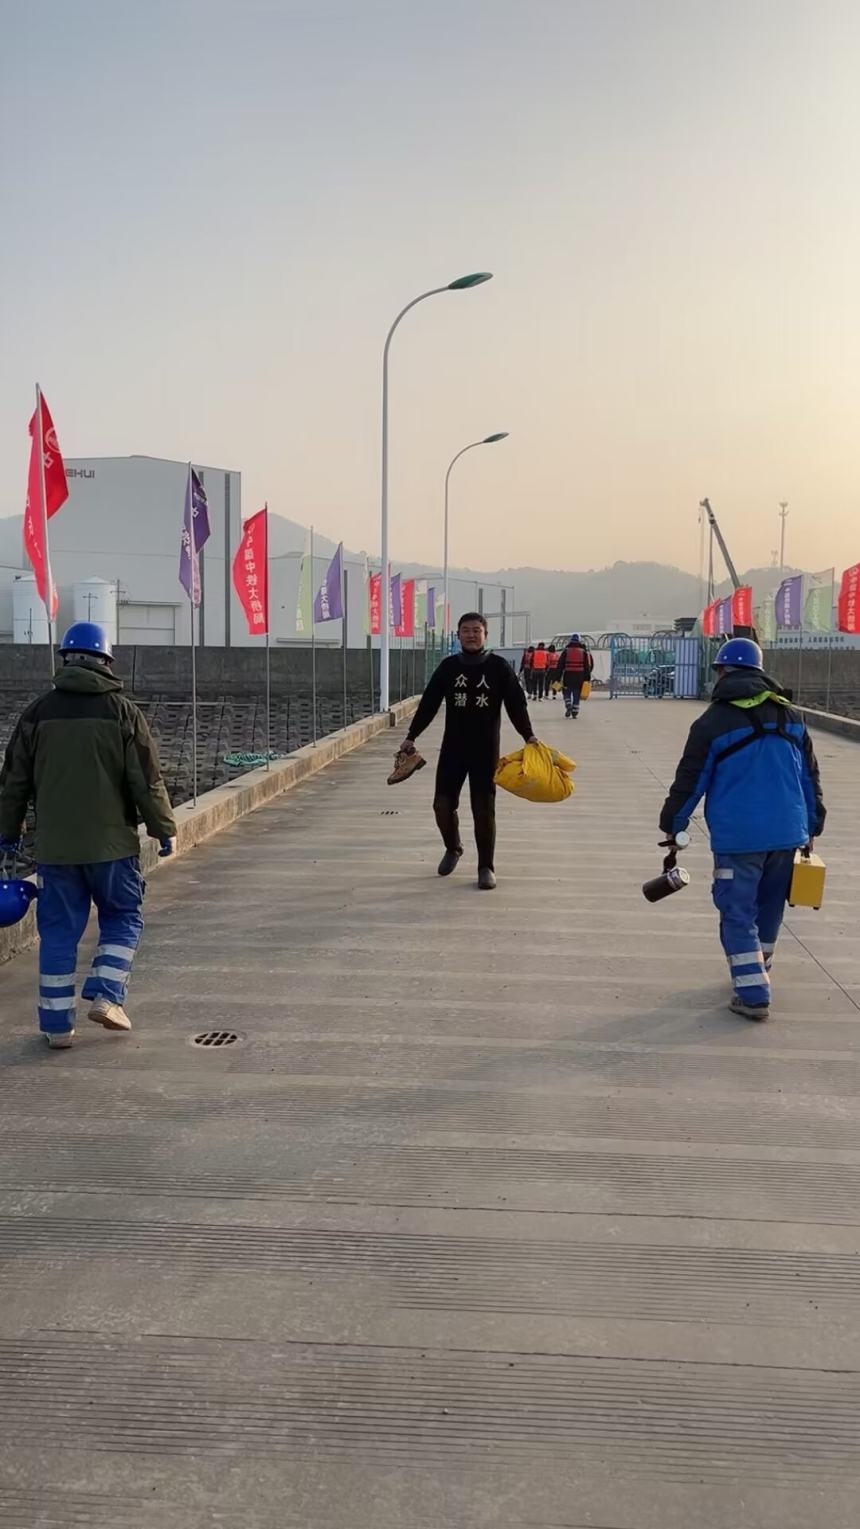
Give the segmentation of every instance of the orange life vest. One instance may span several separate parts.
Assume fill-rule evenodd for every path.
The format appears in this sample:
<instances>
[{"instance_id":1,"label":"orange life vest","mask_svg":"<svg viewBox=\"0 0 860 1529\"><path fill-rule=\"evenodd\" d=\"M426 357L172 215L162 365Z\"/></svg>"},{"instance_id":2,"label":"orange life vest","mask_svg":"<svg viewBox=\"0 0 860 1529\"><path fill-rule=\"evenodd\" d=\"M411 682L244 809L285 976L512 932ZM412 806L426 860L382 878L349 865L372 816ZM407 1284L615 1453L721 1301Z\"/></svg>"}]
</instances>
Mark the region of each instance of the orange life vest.
<instances>
[{"instance_id":1,"label":"orange life vest","mask_svg":"<svg viewBox=\"0 0 860 1529\"><path fill-rule=\"evenodd\" d=\"M581 674L587 678L588 670L588 659L587 650L579 644L569 646L566 650L564 655L565 669L566 673Z\"/></svg>"}]
</instances>

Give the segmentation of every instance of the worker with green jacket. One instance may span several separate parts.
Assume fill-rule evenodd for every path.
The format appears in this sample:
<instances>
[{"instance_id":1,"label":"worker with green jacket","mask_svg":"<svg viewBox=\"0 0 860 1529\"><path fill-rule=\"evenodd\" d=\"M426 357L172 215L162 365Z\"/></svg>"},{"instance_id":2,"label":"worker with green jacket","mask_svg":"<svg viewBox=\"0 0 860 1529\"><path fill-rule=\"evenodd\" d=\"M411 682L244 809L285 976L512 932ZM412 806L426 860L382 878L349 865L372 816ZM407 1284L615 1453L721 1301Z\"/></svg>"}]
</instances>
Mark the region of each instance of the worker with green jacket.
<instances>
[{"instance_id":1,"label":"worker with green jacket","mask_svg":"<svg viewBox=\"0 0 860 1529\"><path fill-rule=\"evenodd\" d=\"M99 943L81 995L90 1004L89 1018L110 1031L128 1031L132 1027L123 1007L132 963L143 930L142 907L144 888L139 861L139 820L160 844L162 857L174 851L176 827L154 740L139 708L123 694L122 682L112 673L113 653L106 631L94 623L80 622L69 628L59 649L63 661L54 678L53 689L30 706L20 718L8 746L0 778L0 856L17 852L29 802L34 802L39 892L36 911L40 941L38 1014L40 1027L52 1049L70 1047L75 1031L77 952L94 904L98 913Z\"/></svg>"}]
</instances>

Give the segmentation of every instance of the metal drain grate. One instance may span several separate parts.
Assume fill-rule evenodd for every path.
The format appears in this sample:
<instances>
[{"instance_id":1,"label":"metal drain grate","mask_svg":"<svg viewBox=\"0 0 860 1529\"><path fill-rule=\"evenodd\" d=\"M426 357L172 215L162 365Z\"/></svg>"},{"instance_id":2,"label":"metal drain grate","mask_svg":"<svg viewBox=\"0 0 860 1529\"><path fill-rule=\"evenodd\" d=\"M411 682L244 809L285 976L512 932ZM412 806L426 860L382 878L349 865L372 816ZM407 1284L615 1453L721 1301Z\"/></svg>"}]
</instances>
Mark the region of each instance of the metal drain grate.
<instances>
[{"instance_id":1,"label":"metal drain grate","mask_svg":"<svg viewBox=\"0 0 860 1529\"><path fill-rule=\"evenodd\" d=\"M193 1044L200 1047L211 1048L218 1048L231 1045L239 1041L240 1037L236 1032L220 1030L199 1033L193 1037Z\"/></svg>"},{"instance_id":2,"label":"metal drain grate","mask_svg":"<svg viewBox=\"0 0 860 1529\"><path fill-rule=\"evenodd\" d=\"M380 815L385 816L396 816L400 815L399 810L395 809L388 809L380 811Z\"/></svg>"}]
</instances>

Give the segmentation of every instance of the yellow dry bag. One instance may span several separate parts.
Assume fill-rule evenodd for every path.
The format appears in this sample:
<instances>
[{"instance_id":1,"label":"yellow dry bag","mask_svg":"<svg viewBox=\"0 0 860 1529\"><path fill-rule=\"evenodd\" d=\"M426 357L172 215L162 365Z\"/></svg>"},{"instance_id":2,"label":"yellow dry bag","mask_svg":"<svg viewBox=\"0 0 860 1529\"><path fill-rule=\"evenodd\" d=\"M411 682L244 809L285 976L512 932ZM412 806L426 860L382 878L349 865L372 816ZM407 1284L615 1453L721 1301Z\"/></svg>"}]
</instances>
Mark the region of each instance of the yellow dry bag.
<instances>
[{"instance_id":1,"label":"yellow dry bag","mask_svg":"<svg viewBox=\"0 0 860 1529\"><path fill-rule=\"evenodd\" d=\"M501 759L495 774L495 783L515 795L534 802L559 802L570 796L574 790L570 774L575 768L574 762L556 750L542 743L527 744L520 750Z\"/></svg>"}]
</instances>

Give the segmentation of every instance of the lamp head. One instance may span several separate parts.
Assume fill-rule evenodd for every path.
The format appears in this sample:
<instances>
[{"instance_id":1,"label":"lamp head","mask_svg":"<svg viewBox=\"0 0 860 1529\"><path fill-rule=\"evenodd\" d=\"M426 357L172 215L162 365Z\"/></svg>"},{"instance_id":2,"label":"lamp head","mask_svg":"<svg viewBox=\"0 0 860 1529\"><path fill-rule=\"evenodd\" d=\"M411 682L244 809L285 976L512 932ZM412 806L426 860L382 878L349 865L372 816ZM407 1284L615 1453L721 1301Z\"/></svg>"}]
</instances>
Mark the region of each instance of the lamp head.
<instances>
[{"instance_id":1,"label":"lamp head","mask_svg":"<svg viewBox=\"0 0 860 1529\"><path fill-rule=\"evenodd\" d=\"M466 290L484 283L492 279L492 273L486 272L478 272L462 276L454 280L448 284L448 290Z\"/></svg>"}]
</instances>

